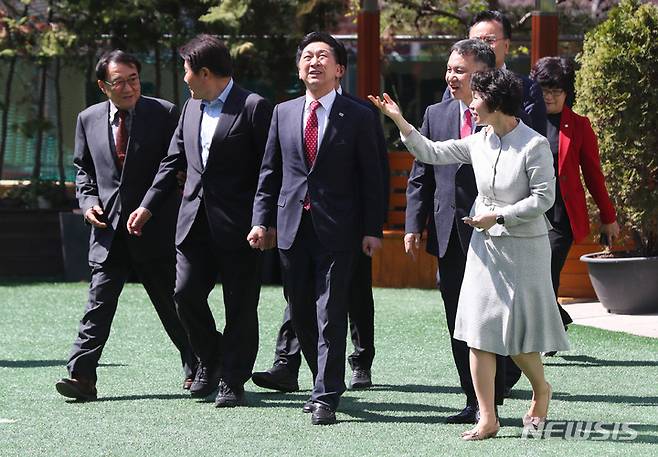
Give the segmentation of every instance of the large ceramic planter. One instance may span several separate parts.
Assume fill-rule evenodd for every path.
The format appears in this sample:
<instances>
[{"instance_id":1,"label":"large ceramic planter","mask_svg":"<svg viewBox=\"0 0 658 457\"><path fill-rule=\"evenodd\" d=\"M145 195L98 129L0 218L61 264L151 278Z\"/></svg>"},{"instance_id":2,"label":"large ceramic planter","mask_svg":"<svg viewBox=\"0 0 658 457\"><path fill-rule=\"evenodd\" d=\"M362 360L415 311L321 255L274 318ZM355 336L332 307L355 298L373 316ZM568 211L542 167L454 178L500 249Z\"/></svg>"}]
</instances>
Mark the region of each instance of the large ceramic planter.
<instances>
[{"instance_id":1,"label":"large ceramic planter","mask_svg":"<svg viewBox=\"0 0 658 457\"><path fill-rule=\"evenodd\" d=\"M598 253L582 255L580 260L587 263L591 281L595 291L601 303L609 312L619 314L637 314L658 313L658 257L606 258L597 258Z\"/></svg>"}]
</instances>

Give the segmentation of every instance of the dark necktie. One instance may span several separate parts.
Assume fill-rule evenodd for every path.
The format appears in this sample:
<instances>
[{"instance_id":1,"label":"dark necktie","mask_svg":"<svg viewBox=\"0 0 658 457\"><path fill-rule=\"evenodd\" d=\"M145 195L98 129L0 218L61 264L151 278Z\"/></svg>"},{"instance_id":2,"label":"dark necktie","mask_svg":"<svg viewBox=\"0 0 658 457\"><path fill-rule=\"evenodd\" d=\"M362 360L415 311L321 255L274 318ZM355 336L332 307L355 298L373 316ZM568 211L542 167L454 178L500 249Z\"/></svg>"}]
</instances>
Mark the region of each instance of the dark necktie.
<instances>
[{"instance_id":1,"label":"dark necktie","mask_svg":"<svg viewBox=\"0 0 658 457\"><path fill-rule=\"evenodd\" d=\"M126 119L128 112L124 110L118 110L118 116L119 118L115 141L116 152L118 161L120 166L122 167L124 163L126 154L126 150L128 141L128 135L126 123Z\"/></svg>"},{"instance_id":2,"label":"dark necktie","mask_svg":"<svg viewBox=\"0 0 658 457\"><path fill-rule=\"evenodd\" d=\"M460 131L460 138L464 138L471 135L472 133L472 114L470 110L471 109L466 109L464 113L464 121Z\"/></svg>"},{"instance_id":3,"label":"dark necktie","mask_svg":"<svg viewBox=\"0 0 658 457\"><path fill-rule=\"evenodd\" d=\"M313 167L317 155L318 139L318 120L316 112L320 104L316 99L310 103L310 112L304 132L304 139L305 153L309 170ZM310 198L307 191L307 193L304 200L303 207L306 211L310 209Z\"/></svg>"}]
</instances>

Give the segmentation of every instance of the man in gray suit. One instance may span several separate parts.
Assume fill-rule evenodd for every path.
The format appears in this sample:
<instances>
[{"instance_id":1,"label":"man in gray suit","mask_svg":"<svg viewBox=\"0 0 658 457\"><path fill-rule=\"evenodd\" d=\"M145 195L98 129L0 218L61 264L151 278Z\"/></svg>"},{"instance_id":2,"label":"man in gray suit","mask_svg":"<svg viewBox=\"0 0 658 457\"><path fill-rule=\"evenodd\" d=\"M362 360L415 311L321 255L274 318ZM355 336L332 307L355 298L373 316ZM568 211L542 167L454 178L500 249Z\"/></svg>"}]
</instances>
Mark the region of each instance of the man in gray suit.
<instances>
[{"instance_id":1,"label":"man in gray suit","mask_svg":"<svg viewBox=\"0 0 658 457\"><path fill-rule=\"evenodd\" d=\"M108 337L120 294L125 283L134 270L146 290L169 336L180 352L186 379L184 387L189 386L196 367L196 361L176 312L173 297L175 262L173 242L177 209L180 198L176 189L171 189L164 199L163 210L156 223L139 238L127 237L126 224L128 214L137 207L148 189L168 146L178 118L178 109L168 101L141 96L139 73L142 65L134 56L115 50L102 56L96 67L98 86L109 100L89 107L78 115L74 156L77 196L86 221L91 227L89 258L91 277L88 301L67 366L70 376L56 383L56 390L64 396L81 400L96 399L96 369Z\"/></svg>"},{"instance_id":2,"label":"man in gray suit","mask_svg":"<svg viewBox=\"0 0 658 457\"><path fill-rule=\"evenodd\" d=\"M466 407L460 412L447 418L448 423L476 423L477 401L469 367L469 349L464 342L453 338L458 299L461 287L472 228L461 221L468 214L478 193L472 166L468 164L435 166L422 163L416 160L410 174L407 190L407 202L404 243L406 252L415 257L422 231L427 228L428 233L427 252L439 258L438 283L444 304L454 362L459 376L461 387L466 396ZM480 40L463 40L454 44L449 58L445 77L451 97L426 109L420 133L435 141L464 138L474 132L476 127L468 107L472 100L470 85L471 76L474 72L495 68L495 54L485 42ZM502 366L497 372L497 401L502 404Z\"/></svg>"},{"instance_id":3,"label":"man in gray suit","mask_svg":"<svg viewBox=\"0 0 658 457\"><path fill-rule=\"evenodd\" d=\"M255 199L251 231L248 239L254 248L265 249L267 228L275 228L282 267L285 288L294 330L300 342L302 352L314 376L314 386L311 397L303 409L312 413L312 425L332 424L336 421L335 412L345 387L344 381L347 322L347 292L352 273L354 255L359 246L369 257L381 244L383 214L381 174L372 124L372 111L335 92L336 79L342 76L343 68L338 62L339 45L332 36L321 32L311 32L298 45L297 60L299 77L306 87L306 95L275 106Z\"/></svg>"}]
</instances>

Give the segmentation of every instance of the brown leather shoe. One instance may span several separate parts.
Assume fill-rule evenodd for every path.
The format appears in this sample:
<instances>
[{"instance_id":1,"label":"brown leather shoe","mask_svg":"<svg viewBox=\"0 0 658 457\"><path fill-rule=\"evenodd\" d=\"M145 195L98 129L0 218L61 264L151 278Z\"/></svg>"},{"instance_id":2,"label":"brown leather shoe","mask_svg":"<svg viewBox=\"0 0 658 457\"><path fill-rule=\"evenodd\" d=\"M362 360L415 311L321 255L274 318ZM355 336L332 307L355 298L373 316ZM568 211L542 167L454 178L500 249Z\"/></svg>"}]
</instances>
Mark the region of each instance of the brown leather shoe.
<instances>
[{"instance_id":1,"label":"brown leather shoe","mask_svg":"<svg viewBox=\"0 0 658 457\"><path fill-rule=\"evenodd\" d=\"M95 386L95 382L85 378L79 377L77 378L63 378L55 384L56 389L58 393L65 397L83 401L97 400L97 390Z\"/></svg>"}]
</instances>

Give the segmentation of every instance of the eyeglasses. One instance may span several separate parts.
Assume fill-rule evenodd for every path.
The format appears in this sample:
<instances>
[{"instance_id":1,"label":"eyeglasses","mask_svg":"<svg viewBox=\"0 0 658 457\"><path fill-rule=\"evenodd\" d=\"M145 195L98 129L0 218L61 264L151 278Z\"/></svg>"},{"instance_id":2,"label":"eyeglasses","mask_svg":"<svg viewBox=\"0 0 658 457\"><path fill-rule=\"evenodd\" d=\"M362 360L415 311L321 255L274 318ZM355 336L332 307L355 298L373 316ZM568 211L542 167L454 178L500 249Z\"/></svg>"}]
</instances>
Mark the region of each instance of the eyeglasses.
<instances>
[{"instance_id":1,"label":"eyeglasses","mask_svg":"<svg viewBox=\"0 0 658 457\"><path fill-rule=\"evenodd\" d=\"M564 90L563 89L555 88L557 89L541 88L544 97L550 96L554 98L561 96L564 92Z\"/></svg>"},{"instance_id":2,"label":"eyeglasses","mask_svg":"<svg viewBox=\"0 0 658 457\"><path fill-rule=\"evenodd\" d=\"M126 84L130 85L132 88L137 87L140 81L138 74L137 76L133 76L127 79L121 79L110 82L111 81L104 81L104 83L111 87L114 90L119 90L124 88Z\"/></svg>"},{"instance_id":3,"label":"eyeglasses","mask_svg":"<svg viewBox=\"0 0 658 457\"><path fill-rule=\"evenodd\" d=\"M498 40L502 39L504 38L500 38L495 35L491 34L492 35L485 35L474 37L475 39L479 39L485 42L489 45L491 46L495 45Z\"/></svg>"}]
</instances>

